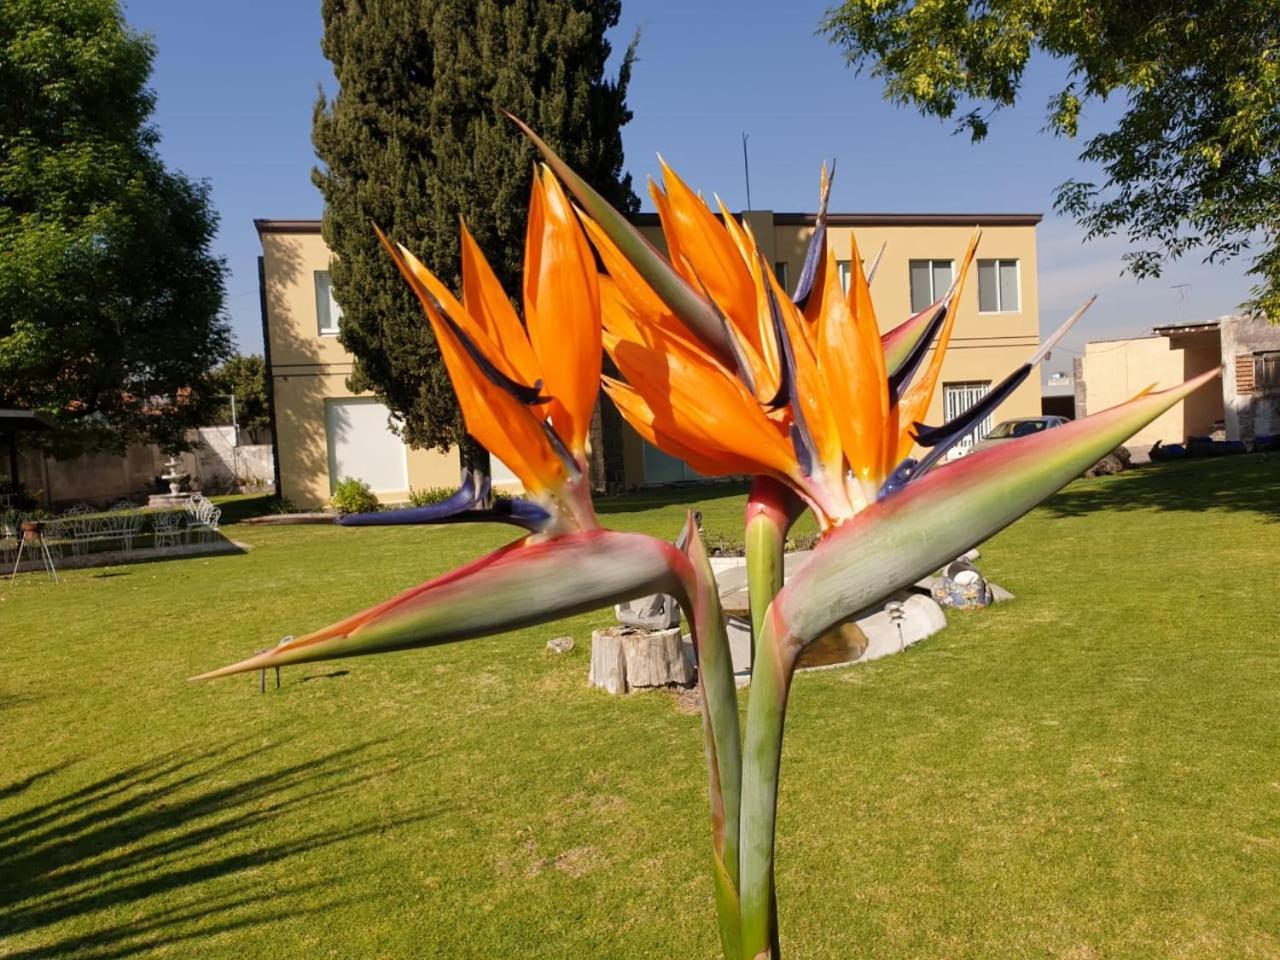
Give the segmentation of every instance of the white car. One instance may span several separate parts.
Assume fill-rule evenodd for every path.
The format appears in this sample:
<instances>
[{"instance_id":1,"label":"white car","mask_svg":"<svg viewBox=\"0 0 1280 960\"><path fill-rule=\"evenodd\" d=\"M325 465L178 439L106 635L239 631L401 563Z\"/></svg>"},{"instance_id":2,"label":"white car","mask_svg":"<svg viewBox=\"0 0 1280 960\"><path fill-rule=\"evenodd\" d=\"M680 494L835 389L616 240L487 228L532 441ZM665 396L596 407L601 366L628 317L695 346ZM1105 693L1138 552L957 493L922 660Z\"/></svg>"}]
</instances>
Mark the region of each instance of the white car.
<instances>
[{"instance_id":1,"label":"white car","mask_svg":"<svg viewBox=\"0 0 1280 960\"><path fill-rule=\"evenodd\" d=\"M1003 421L997 425L972 448L974 452L1009 441L1061 426L1070 421L1065 418L1057 416L1041 416L1039 417L1022 418Z\"/></svg>"}]
</instances>

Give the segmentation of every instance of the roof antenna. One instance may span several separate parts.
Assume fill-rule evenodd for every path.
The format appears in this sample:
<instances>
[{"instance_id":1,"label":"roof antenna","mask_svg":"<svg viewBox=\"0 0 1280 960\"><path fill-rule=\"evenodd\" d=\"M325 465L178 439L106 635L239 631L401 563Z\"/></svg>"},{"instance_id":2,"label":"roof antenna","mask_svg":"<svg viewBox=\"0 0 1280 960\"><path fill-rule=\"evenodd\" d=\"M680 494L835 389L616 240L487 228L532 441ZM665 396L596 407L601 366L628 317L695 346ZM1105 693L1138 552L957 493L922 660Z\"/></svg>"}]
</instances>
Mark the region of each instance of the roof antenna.
<instances>
[{"instance_id":1,"label":"roof antenna","mask_svg":"<svg viewBox=\"0 0 1280 960\"><path fill-rule=\"evenodd\" d=\"M742 133L742 141L747 202L746 209L749 212L752 208L750 189L749 160L748 162L748 145L749 135L745 132Z\"/></svg>"}]
</instances>

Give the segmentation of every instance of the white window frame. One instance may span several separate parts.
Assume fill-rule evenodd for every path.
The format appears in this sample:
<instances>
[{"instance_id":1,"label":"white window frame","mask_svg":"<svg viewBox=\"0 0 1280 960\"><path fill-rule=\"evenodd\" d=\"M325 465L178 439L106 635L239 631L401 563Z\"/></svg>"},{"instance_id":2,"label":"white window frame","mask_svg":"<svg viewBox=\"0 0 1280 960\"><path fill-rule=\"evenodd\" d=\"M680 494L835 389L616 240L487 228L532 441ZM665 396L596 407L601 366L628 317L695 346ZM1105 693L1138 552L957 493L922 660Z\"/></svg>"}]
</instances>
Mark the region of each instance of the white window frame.
<instances>
[{"instance_id":1,"label":"white window frame","mask_svg":"<svg viewBox=\"0 0 1280 960\"><path fill-rule=\"evenodd\" d=\"M789 261L775 261L774 266L775 277L782 288L785 292L789 292L790 288L789 265Z\"/></svg>"},{"instance_id":2,"label":"white window frame","mask_svg":"<svg viewBox=\"0 0 1280 960\"><path fill-rule=\"evenodd\" d=\"M847 295L850 287L852 274L852 259L836 260L838 275L843 292Z\"/></svg>"},{"instance_id":3,"label":"white window frame","mask_svg":"<svg viewBox=\"0 0 1280 960\"><path fill-rule=\"evenodd\" d=\"M315 296L315 305L317 328L317 335L323 337L338 336L342 313L341 308L334 297L330 270L317 270L313 272ZM326 277L327 297L327 311L321 312L321 276ZM322 322L326 312L330 322L330 327L323 326Z\"/></svg>"},{"instance_id":4,"label":"white window frame","mask_svg":"<svg viewBox=\"0 0 1280 960\"><path fill-rule=\"evenodd\" d=\"M911 280L912 266L918 263L929 263L929 271L930 295L928 299L928 304L934 303L945 291L938 291L934 289L934 265L941 263L948 264L952 284L955 280L955 258L911 258L908 263L908 302L915 313L912 295Z\"/></svg>"},{"instance_id":5,"label":"white window frame","mask_svg":"<svg viewBox=\"0 0 1280 960\"><path fill-rule=\"evenodd\" d=\"M1021 282L1021 263L1020 258L985 258L977 261L976 265L978 268L976 285L979 305L979 314L986 315L1005 313L1022 313L1023 293ZM996 265L996 288L997 310L981 310L980 268L983 263L992 263ZM1014 267L1018 306L1014 309L1006 309L1002 301L999 278L999 271L1001 263L1013 263Z\"/></svg>"},{"instance_id":6,"label":"white window frame","mask_svg":"<svg viewBox=\"0 0 1280 960\"><path fill-rule=\"evenodd\" d=\"M961 414L975 402L988 394L992 386L992 381L955 381L942 383L942 422L948 422ZM948 453L946 459L952 459L967 454L994 426L994 410L983 419L977 430L973 430ZM954 406L948 406L949 397L959 394Z\"/></svg>"}]
</instances>

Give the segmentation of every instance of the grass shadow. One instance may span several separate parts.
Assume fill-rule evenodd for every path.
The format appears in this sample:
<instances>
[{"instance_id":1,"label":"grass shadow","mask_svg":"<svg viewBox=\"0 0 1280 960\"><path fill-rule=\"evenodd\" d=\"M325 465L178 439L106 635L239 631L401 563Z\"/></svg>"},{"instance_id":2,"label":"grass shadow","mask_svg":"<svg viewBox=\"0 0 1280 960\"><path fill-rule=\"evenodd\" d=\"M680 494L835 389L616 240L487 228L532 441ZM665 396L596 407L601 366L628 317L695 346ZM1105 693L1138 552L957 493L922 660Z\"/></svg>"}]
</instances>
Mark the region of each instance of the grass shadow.
<instances>
[{"instance_id":1,"label":"grass shadow","mask_svg":"<svg viewBox=\"0 0 1280 960\"><path fill-rule=\"evenodd\" d=\"M268 910L257 896L241 896L264 867L424 818L426 813L394 821L359 819L336 828L298 830L290 814L312 809L325 798L354 791L376 774L358 772L376 743L335 750L321 757L263 763L262 751L224 744L198 754L168 754L130 767L20 809L6 811L7 802L44 780L45 794L82 761L73 761L28 775L0 791L0 936L38 938L43 928L90 930L4 954L9 958L80 957L103 960L142 953L194 937L190 926L198 920L200 938L221 930L265 924L314 910L323 891L289 880L274 885ZM244 875L231 891L223 881ZM119 922L120 913L138 915L130 922Z\"/></svg>"},{"instance_id":2,"label":"grass shadow","mask_svg":"<svg viewBox=\"0 0 1280 960\"><path fill-rule=\"evenodd\" d=\"M1077 482L1045 502L1041 508L1058 517L1078 517L1102 511L1154 510L1161 511L1250 511L1272 521L1280 520L1280 496L1259 497L1258 490L1280 489L1280 457L1273 454L1247 454L1213 459L1194 459L1169 463L1147 465L1118 475Z\"/></svg>"}]
</instances>

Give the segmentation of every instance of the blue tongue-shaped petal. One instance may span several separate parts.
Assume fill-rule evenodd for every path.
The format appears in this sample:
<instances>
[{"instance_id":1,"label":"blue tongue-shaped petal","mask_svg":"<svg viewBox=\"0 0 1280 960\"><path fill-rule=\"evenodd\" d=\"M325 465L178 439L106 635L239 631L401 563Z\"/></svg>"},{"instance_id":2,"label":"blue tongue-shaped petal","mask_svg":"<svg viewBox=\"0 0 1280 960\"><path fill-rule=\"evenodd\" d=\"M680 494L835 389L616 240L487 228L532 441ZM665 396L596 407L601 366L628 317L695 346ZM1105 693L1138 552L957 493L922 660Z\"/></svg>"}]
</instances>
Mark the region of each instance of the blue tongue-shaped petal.
<instances>
[{"instance_id":1,"label":"blue tongue-shaped petal","mask_svg":"<svg viewBox=\"0 0 1280 960\"><path fill-rule=\"evenodd\" d=\"M913 425L913 433L916 443L931 450L920 462L908 458L896 468L880 491L880 499L904 486L910 479L921 475L938 462L958 443L964 440L1018 387L1096 300L1096 295L1075 312L1044 342L1027 362L1017 368L984 396L952 420L936 427L931 427L918 423Z\"/></svg>"},{"instance_id":2,"label":"blue tongue-shaped petal","mask_svg":"<svg viewBox=\"0 0 1280 960\"><path fill-rule=\"evenodd\" d=\"M801 272L792 296L792 301L803 310L811 294L818 269L826 250L825 239L828 205L835 169L835 163L833 159L829 176L824 168L819 207L815 220L815 228L808 245Z\"/></svg>"},{"instance_id":3,"label":"blue tongue-shaped petal","mask_svg":"<svg viewBox=\"0 0 1280 960\"><path fill-rule=\"evenodd\" d=\"M785 390L792 412L792 422L790 436L797 461L803 475L807 477L812 475L816 461L816 445L806 421L799 397L794 348L782 317L781 308L771 285L766 281L765 287L775 336L777 341L781 360L781 383L779 387L779 395Z\"/></svg>"}]
</instances>

